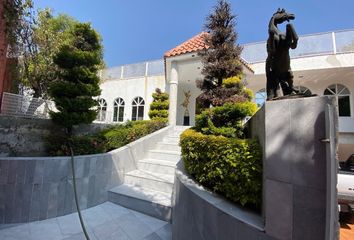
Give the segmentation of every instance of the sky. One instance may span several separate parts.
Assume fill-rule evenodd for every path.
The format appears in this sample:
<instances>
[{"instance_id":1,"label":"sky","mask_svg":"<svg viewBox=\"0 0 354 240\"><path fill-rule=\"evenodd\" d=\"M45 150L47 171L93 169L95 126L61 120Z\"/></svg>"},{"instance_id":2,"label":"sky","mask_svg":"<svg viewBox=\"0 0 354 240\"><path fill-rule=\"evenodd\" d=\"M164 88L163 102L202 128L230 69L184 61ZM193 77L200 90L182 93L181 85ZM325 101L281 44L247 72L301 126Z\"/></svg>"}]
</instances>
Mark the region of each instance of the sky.
<instances>
[{"instance_id":1,"label":"sky","mask_svg":"<svg viewBox=\"0 0 354 240\"><path fill-rule=\"evenodd\" d=\"M217 0L33 0L36 8L42 9L46 7L53 9L56 14L65 13L83 22L90 22L95 29L100 33L103 39L104 51L104 57L107 67L158 59L164 58L162 54L204 30L205 17L213 10ZM229 0L232 6L233 14L237 15L236 31L238 32L238 43L242 44L267 40L267 28L269 20L278 7L284 8L289 12L293 13L297 16L293 23L299 35L348 29L354 29L354 0L233 0Z\"/></svg>"}]
</instances>

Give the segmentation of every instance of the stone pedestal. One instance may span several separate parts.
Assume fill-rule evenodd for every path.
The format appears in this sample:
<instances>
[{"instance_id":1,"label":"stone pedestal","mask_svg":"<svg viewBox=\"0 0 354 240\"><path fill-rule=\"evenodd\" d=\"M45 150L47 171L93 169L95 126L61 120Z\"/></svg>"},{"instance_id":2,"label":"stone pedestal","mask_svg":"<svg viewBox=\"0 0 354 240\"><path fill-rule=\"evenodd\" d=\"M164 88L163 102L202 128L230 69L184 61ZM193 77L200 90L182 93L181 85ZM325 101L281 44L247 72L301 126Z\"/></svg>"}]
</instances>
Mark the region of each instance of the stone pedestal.
<instances>
[{"instance_id":1,"label":"stone pedestal","mask_svg":"<svg viewBox=\"0 0 354 240\"><path fill-rule=\"evenodd\" d=\"M265 223L265 232L276 239L289 240L323 240L336 239L338 230L337 218L336 175L336 161L335 156L337 140L335 134L337 127L337 117L334 98L328 97L312 97L300 99L283 100L267 102L252 119L250 125L250 130L252 137L257 137L263 147L263 162L264 168L263 179L263 212Z\"/></svg>"}]
</instances>

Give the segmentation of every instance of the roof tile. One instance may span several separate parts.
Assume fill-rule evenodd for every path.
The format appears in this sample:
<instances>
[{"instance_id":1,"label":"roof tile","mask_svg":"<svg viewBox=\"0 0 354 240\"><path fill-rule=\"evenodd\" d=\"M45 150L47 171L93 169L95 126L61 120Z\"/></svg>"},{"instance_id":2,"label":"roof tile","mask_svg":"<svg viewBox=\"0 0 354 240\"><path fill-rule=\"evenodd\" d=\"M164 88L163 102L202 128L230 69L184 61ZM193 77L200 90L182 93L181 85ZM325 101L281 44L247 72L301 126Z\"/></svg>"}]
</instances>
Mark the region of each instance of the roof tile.
<instances>
[{"instance_id":1,"label":"roof tile","mask_svg":"<svg viewBox=\"0 0 354 240\"><path fill-rule=\"evenodd\" d=\"M210 48L205 44L204 37L209 33L205 32L202 32L197 35L186 41L174 48L166 52L164 55L165 58L181 55L187 53L191 53ZM240 60L242 64L252 72L254 72L254 71L246 61L240 57Z\"/></svg>"}]
</instances>

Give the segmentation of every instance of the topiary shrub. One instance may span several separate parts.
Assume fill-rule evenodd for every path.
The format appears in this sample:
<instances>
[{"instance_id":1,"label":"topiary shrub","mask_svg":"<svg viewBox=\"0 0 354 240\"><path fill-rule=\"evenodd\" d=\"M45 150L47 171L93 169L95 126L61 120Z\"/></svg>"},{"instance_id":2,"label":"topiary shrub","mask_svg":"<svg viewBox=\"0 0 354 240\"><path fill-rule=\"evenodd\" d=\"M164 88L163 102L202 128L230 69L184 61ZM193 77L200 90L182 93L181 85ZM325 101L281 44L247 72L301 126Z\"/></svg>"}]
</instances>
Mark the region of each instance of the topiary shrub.
<instances>
[{"instance_id":1,"label":"topiary shrub","mask_svg":"<svg viewBox=\"0 0 354 240\"><path fill-rule=\"evenodd\" d=\"M226 104L222 106L211 108L204 111L196 117L195 128L197 131L202 133L207 134L221 135L227 137L243 137L243 127L242 122L245 117L254 115L253 114L257 111L257 107L255 103L251 102L241 102L243 103L230 104Z\"/></svg>"},{"instance_id":2,"label":"topiary shrub","mask_svg":"<svg viewBox=\"0 0 354 240\"><path fill-rule=\"evenodd\" d=\"M221 136L206 135L197 132L191 129L187 129L181 136L180 143L182 151L182 155L186 170L199 183L215 192L219 193L234 202L239 203L244 206L251 206L257 208L261 207L262 191L262 156L260 147L257 141L248 139L244 140L228 138Z\"/></svg>"},{"instance_id":3,"label":"topiary shrub","mask_svg":"<svg viewBox=\"0 0 354 240\"><path fill-rule=\"evenodd\" d=\"M163 93L159 88L156 88L156 92L152 94L153 99L154 99L150 106L150 110L148 114L151 120L152 119L159 119L162 121L166 121L166 123L168 118L169 100L169 96L167 93Z\"/></svg>"}]
</instances>

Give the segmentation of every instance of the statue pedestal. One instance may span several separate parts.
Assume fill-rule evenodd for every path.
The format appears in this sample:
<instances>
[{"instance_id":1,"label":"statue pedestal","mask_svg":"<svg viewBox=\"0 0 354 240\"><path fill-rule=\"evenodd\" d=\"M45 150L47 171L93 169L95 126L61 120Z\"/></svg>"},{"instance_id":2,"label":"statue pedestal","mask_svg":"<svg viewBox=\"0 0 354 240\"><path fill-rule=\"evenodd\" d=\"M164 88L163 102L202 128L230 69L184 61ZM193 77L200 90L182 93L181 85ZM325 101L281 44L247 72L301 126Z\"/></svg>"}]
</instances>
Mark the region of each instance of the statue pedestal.
<instances>
[{"instance_id":1,"label":"statue pedestal","mask_svg":"<svg viewBox=\"0 0 354 240\"><path fill-rule=\"evenodd\" d=\"M265 104L250 121L250 133L252 137L257 137L263 148L263 212L266 234L278 239L300 240L309 239L313 240L336 239L338 228L337 195L336 189L337 173L337 162L335 158L337 146L336 131L338 127L337 115L335 107L335 99L330 97L311 97L306 98L282 100L266 102Z\"/></svg>"}]
</instances>

